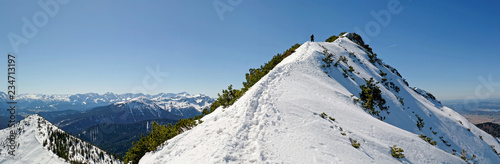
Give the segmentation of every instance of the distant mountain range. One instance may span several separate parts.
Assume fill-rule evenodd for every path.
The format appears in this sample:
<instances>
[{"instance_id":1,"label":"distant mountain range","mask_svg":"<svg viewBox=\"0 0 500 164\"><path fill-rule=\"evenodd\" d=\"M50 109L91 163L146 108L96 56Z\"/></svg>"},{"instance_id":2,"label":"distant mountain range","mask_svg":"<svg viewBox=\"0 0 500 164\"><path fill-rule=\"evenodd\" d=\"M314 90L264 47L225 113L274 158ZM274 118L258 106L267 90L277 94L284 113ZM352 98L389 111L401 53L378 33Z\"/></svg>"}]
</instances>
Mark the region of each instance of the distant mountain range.
<instances>
[{"instance_id":1,"label":"distant mountain range","mask_svg":"<svg viewBox=\"0 0 500 164\"><path fill-rule=\"evenodd\" d=\"M90 110L82 111L74 111L40 112L40 115L46 118L57 126L66 131L73 134L76 134L89 127L100 124L131 124L143 121L157 119L164 119L177 120L192 117L200 114L203 109L208 107L213 101L213 99L204 95L190 95L186 93L182 93L170 96L160 96L153 98L148 98L143 96L127 100L128 101L119 102L104 106L96 107Z\"/></svg>"},{"instance_id":2,"label":"distant mountain range","mask_svg":"<svg viewBox=\"0 0 500 164\"><path fill-rule=\"evenodd\" d=\"M18 107L17 112L22 115L26 115L41 112L47 112L67 110L74 110L81 111L91 109L100 106L104 106L119 102L130 100L135 98L142 97L149 99L159 99L172 97L178 95L190 95L184 92L180 93L161 93L154 95L150 95L138 93L133 93L117 94L109 92L108 93L102 94L93 93L77 94L72 95L68 94L21 94L16 97L16 101L18 102ZM4 92L0 92L0 107L6 107L6 103L8 100L8 95ZM0 115L6 115L5 112L1 112Z\"/></svg>"}]
</instances>

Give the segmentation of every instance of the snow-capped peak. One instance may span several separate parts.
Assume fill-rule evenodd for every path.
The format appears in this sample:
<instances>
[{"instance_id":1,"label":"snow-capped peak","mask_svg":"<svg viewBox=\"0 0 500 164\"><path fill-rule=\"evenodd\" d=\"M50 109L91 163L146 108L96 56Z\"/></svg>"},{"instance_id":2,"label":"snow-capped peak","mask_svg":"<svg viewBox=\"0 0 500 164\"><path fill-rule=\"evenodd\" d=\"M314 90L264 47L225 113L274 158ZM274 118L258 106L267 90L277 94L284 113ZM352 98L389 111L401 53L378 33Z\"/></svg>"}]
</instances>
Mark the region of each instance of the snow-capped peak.
<instances>
[{"instance_id":1,"label":"snow-capped peak","mask_svg":"<svg viewBox=\"0 0 500 164\"><path fill-rule=\"evenodd\" d=\"M124 101L114 103L112 106L116 106L118 108L128 109L131 113L138 113L142 115L147 113L159 118L167 117L168 118L175 116L181 118L189 118L200 114L204 109L209 107L214 100L208 96L200 95L195 95L193 96L186 93L182 93L178 94L172 95L163 98L164 94L154 98L150 98L142 96Z\"/></svg>"},{"instance_id":2,"label":"snow-capped peak","mask_svg":"<svg viewBox=\"0 0 500 164\"><path fill-rule=\"evenodd\" d=\"M92 145L65 132L43 118L36 114L28 116L13 126L2 130L0 130L0 138L2 139L0 143L0 163L51 163L51 164L76 162L87 163L122 163L120 160L112 156L106 152ZM14 156L8 154L10 143L15 143ZM5 139L10 137L12 132L16 132L13 142Z\"/></svg>"}]
</instances>

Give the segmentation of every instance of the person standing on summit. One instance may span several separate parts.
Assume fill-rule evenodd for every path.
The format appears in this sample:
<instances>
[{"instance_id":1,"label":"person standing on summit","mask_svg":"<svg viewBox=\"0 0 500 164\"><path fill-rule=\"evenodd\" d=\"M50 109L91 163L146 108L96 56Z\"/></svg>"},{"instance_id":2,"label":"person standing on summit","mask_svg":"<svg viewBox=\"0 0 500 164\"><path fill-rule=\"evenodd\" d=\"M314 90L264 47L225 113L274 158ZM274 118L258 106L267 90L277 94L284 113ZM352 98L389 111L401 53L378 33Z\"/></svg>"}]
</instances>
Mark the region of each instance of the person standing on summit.
<instances>
[{"instance_id":1,"label":"person standing on summit","mask_svg":"<svg viewBox=\"0 0 500 164\"><path fill-rule=\"evenodd\" d=\"M312 43L313 41L314 43L314 37L313 33L310 37Z\"/></svg>"}]
</instances>

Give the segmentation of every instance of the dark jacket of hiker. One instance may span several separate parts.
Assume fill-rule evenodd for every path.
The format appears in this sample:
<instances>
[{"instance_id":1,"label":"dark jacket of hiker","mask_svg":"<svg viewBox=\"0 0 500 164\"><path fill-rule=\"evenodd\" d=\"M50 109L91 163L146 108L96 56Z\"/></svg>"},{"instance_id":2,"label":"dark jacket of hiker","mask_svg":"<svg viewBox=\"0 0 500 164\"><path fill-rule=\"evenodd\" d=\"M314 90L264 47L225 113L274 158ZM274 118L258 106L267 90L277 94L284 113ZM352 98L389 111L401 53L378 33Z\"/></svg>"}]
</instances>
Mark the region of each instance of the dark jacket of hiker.
<instances>
[{"instance_id":1,"label":"dark jacket of hiker","mask_svg":"<svg viewBox=\"0 0 500 164\"><path fill-rule=\"evenodd\" d=\"M311 42L314 42L314 35L311 35L310 39L311 37Z\"/></svg>"}]
</instances>

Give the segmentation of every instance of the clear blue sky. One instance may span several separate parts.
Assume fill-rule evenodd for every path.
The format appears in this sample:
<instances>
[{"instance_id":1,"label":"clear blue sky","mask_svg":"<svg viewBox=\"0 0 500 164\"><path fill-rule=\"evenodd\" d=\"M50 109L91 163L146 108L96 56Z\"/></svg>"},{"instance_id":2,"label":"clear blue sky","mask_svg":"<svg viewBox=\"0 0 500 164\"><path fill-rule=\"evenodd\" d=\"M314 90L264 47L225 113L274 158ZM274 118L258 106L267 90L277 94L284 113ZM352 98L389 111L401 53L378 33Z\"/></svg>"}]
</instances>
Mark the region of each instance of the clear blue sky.
<instances>
[{"instance_id":1,"label":"clear blue sky","mask_svg":"<svg viewBox=\"0 0 500 164\"><path fill-rule=\"evenodd\" d=\"M73 0L59 6L59 10L52 16L35 1L0 1L0 53L18 52L18 93L103 93L108 92L123 93L135 91L139 87L145 88L146 93L177 92L202 93L213 97L231 83L239 88L248 69L257 67L269 60L272 56L285 50L295 43L304 43L313 32L318 42L344 31L355 32L356 27L366 32L365 28L378 20L369 13L388 11L388 0L366 1L327 0L315 1L282 0L264 1L242 0L240 4L231 4L226 0L181 1L167 0L136 1L128 0L95 0L77 1ZM380 28L371 28L370 46L387 63L398 69L411 85L430 91L440 99L458 99L475 95L476 88L482 84L477 78L491 75L494 82L500 82L500 53L499 49L500 27L500 1L460 1L400 0L399 13L391 13L391 20L384 26L377 22ZM500 98L500 86L495 85L488 90L483 87L480 93L487 98ZM9 33L25 36L28 43L21 43L16 51L11 45ZM35 25L37 32L33 36L23 35L24 18ZM168 74L157 81L148 74L147 66L155 70L156 66ZM222 21L212 3L218 1L232 9L223 13ZM0 68L6 68L6 60L0 63ZM0 69L1 74L6 76L6 69ZM28 35L34 32L24 29ZM149 86L143 86L144 78ZM6 91L6 83L0 90ZM54 10L54 5L48 8Z\"/></svg>"}]
</instances>

